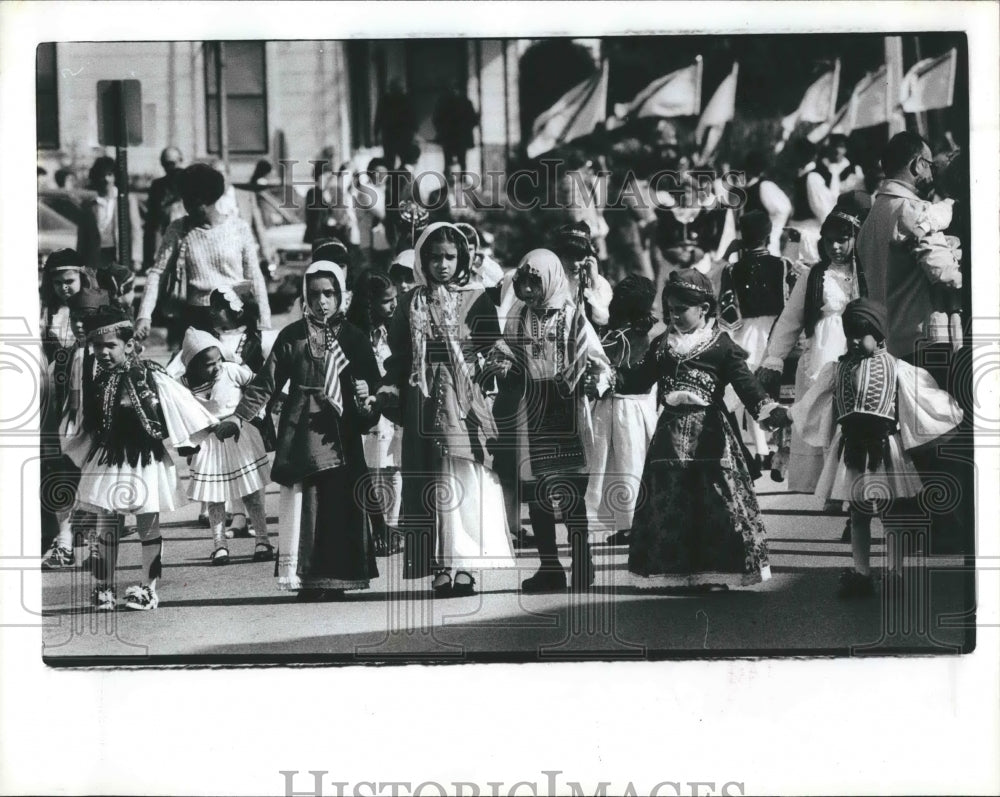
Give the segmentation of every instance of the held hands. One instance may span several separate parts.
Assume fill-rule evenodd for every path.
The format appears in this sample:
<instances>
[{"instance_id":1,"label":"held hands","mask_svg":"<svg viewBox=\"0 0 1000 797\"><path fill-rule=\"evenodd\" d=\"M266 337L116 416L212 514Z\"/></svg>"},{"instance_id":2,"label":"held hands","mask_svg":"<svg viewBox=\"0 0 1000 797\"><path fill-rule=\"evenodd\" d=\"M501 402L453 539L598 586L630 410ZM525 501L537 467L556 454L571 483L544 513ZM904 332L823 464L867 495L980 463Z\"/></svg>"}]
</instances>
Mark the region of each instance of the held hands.
<instances>
[{"instance_id":1,"label":"held hands","mask_svg":"<svg viewBox=\"0 0 1000 797\"><path fill-rule=\"evenodd\" d=\"M390 385L383 385L377 392L373 400L377 408L392 407L398 406L399 402L399 391L397 387Z\"/></svg>"},{"instance_id":2,"label":"held hands","mask_svg":"<svg viewBox=\"0 0 1000 797\"><path fill-rule=\"evenodd\" d=\"M135 326L134 336L137 340L142 341L147 337L150 331L151 324L150 319L145 318L141 318L136 321Z\"/></svg>"},{"instance_id":3,"label":"held hands","mask_svg":"<svg viewBox=\"0 0 1000 797\"><path fill-rule=\"evenodd\" d=\"M767 393L773 397L777 397L780 391L782 372L768 367L761 366L754 374L758 381Z\"/></svg>"},{"instance_id":4,"label":"held hands","mask_svg":"<svg viewBox=\"0 0 1000 797\"><path fill-rule=\"evenodd\" d=\"M792 425L792 420L786 407L780 406L775 406L767 417L759 421L761 427L769 431L775 429L787 427Z\"/></svg>"},{"instance_id":5,"label":"held hands","mask_svg":"<svg viewBox=\"0 0 1000 797\"><path fill-rule=\"evenodd\" d=\"M221 442L233 436L238 441L241 430L242 422L234 416L230 416L229 418L225 419L218 424L215 429L215 435Z\"/></svg>"}]
</instances>

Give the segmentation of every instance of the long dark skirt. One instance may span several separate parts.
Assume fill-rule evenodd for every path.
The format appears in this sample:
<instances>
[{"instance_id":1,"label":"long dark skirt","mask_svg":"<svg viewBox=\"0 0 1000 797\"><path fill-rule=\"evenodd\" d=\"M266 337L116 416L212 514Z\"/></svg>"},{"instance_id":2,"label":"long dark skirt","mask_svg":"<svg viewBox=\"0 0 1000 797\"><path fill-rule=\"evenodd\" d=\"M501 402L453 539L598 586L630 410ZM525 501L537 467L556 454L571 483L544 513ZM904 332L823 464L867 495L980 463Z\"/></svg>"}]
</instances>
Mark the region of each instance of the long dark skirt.
<instances>
[{"instance_id":1,"label":"long dark skirt","mask_svg":"<svg viewBox=\"0 0 1000 797\"><path fill-rule=\"evenodd\" d=\"M641 575L736 573L753 579L769 577L769 559L764 526L743 451L728 420L718 408L667 407L662 411L644 466L641 495L634 518L630 540L629 571Z\"/></svg>"},{"instance_id":2,"label":"long dark skirt","mask_svg":"<svg viewBox=\"0 0 1000 797\"><path fill-rule=\"evenodd\" d=\"M290 487L282 486L279 515L279 553L277 572L279 588L294 590L312 588L337 589L366 589L371 579L378 577L375 553L362 502L357 496L358 475L345 466L321 471Z\"/></svg>"}]
</instances>

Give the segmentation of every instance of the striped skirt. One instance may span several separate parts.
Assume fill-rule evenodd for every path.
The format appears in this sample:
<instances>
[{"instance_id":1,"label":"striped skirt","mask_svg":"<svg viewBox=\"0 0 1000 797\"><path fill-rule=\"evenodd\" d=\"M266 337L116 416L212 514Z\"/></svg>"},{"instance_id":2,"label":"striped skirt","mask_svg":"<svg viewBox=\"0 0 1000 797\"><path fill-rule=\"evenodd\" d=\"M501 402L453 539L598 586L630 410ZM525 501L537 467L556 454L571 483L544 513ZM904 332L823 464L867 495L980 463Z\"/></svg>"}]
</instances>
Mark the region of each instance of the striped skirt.
<instances>
[{"instance_id":1,"label":"striped skirt","mask_svg":"<svg viewBox=\"0 0 1000 797\"><path fill-rule=\"evenodd\" d=\"M248 423L243 425L239 437L221 441L211 434L200 444L200 450L190 459L190 480L188 495L192 500L219 503L240 498L257 492L270 482L270 464L261 435L254 426Z\"/></svg>"}]
</instances>

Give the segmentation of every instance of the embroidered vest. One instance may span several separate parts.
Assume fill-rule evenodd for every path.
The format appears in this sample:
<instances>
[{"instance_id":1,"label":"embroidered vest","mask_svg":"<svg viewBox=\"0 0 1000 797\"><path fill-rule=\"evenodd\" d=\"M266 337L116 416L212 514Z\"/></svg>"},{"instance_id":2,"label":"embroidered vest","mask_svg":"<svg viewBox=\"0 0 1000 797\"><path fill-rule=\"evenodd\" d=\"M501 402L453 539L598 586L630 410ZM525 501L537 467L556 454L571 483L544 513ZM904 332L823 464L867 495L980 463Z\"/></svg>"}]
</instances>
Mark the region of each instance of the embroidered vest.
<instances>
[{"instance_id":1,"label":"embroidered vest","mask_svg":"<svg viewBox=\"0 0 1000 797\"><path fill-rule=\"evenodd\" d=\"M834 397L836 415L838 422L851 415L865 415L894 420L896 416L897 370L895 359L882 348L872 356L858 359L850 357L840 361Z\"/></svg>"}]
</instances>

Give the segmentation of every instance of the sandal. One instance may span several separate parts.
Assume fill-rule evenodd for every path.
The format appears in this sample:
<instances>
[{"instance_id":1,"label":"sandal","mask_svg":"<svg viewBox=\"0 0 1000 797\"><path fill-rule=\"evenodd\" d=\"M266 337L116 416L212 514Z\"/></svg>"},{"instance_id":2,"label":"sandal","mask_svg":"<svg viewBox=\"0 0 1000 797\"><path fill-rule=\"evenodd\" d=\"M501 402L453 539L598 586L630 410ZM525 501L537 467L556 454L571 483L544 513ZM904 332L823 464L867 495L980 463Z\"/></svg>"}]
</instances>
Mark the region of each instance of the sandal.
<instances>
[{"instance_id":1,"label":"sandal","mask_svg":"<svg viewBox=\"0 0 1000 797\"><path fill-rule=\"evenodd\" d=\"M475 590L476 578L466 571L457 571L455 575L455 579L452 586L452 595L459 597L470 596L475 594ZM460 576L466 577L468 581L465 580L459 581Z\"/></svg>"},{"instance_id":2,"label":"sandal","mask_svg":"<svg viewBox=\"0 0 1000 797\"><path fill-rule=\"evenodd\" d=\"M230 525L225 532L226 539L241 538L250 538L256 536L255 531L250 528L248 519L243 514L244 522L242 525ZM231 516L229 523L231 523L235 516Z\"/></svg>"},{"instance_id":3,"label":"sandal","mask_svg":"<svg viewBox=\"0 0 1000 797\"><path fill-rule=\"evenodd\" d=\"M452 593L453 587L451 575L447 572L442 572L437 575L432 583L432 591L434 596L440 598L449 597ZM437 583L442 576L447 580Z\"/></svg>"},{"instance_id":4,"label":"sandal","mask_svg":"<svg viewBox=\"0 0 1000 797\"><path fill-rule=\"evenodd\" d=\"M261 541L256 544L253 555L253 562L268 562L273 560L275 551L274 547L268 542Z\"/></svg>"},{"instance_id":5,"label":"sandal","mask_svg":"<svg viewBox=\"0 0 1000 797\"><path fill-rule=\"evenodd\" d=\"M210 559L212 566L218 566L228 564L229 560L229 550L224 546L219 546L213 552Z\"/></svg>"}]
</instances>

